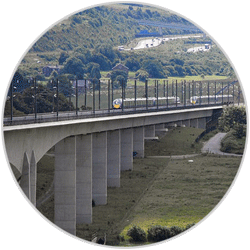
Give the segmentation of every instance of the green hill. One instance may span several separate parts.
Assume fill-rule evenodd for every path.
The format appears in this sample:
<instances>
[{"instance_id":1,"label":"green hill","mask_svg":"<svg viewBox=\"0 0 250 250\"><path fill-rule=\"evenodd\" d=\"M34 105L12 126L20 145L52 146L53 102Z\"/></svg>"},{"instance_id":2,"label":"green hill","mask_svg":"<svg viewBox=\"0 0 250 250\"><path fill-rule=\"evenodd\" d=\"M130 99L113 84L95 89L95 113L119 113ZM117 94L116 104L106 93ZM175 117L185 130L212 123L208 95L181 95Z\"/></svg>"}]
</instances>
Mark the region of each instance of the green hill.
<instances>
[{"instance_id":1,"label":"green hill","mask_svg":"<svg viewBox=\"0 0 250 250\"><path fill-rule=\"evenodd\" d=\"M64 50L72 50L78 47L82 47L92 49L101 44L108 44L114 46L123 44L134 38L135 34L144 28L138 24L138 20L142 19L162 22L188 24L188 21L171 13L147 6L134 6L122 4L117 4L115 5L110 5L97 7L80 12L59 23L43 35L34 45L29 52L39 52L54 51L59 49ZM163 29L163 34L171 34L186 33L183 31ZM151 27L146 27L150 31L157 31L157 28Z\"/></svg>"},{"instance_id":2,"label":"green hill","mask_svg":"<svg viewBox=\"0 0 250 250\"><path fill-rule=\"evenodd\" d=\"M177 77L181 77L199 75L207 75L234 76L233 70L227 59L216 45L208 38L194 38L173 40L166 42L162 42L160 46L139 50L131 50L138 42L141 38L135 38L135 34L145 29L149 32L158 32L158 27L139 25L138 20L145 20L157 22L172 23L180 25L191 25L188 21L168 11L144 5L136 4L112 4L105 6L100 6L83 11L69 17L53 27L37 40L23 59L18 69L19 73L25 77L35 77L39 80L44 81L58 76L57 72L53 72L49 77L45 77L42 72L42 68L47 65L51 65L55 66L60 64L62 70L59 74L70 74L71 78L76 76L80 79L85 78L89 79L95 78L99 79L100 75L98 71L110 71L116 64L120 62L126 65L130 71L138 72L138 75L147 75L154 78ZM210 52L186 53L190 47L200 46L207 41L212 42ZM162 28L163 35L169 35L186 34L191 32L186 30ZM130 50L122 51L117 50L121 44ZM94 68L95 74L92 73Z\"/></svg>"}]
</instances>

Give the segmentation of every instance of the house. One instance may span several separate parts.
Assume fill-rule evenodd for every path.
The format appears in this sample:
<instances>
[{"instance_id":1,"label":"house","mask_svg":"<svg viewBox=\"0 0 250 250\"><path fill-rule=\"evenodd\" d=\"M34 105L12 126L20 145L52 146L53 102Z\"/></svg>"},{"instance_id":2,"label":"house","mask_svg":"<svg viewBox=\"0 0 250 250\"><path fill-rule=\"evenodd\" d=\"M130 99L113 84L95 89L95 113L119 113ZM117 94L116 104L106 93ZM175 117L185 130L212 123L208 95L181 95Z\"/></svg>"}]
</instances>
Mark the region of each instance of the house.
<instances>
[{"instance_id":1,"label":"house","mask_svg":"<svg viewBox=\"0 0 250 250\"><path fill-rule=\"evenodd\" d=\"M118 64L112 68L112 71L118 70L125 71L127 74L129 72L129 68L124 65L120 63Z\"/></svg>"},{"instance_id":2,"label":"house","mask_svg":"<svg viewBox=\"0 0 250 250\"><path fill-rule=\"evenodd\" d=\"M47 66L43 67L42 71L45 76L48 77L49 77L53 70L54 71L55 70L56 72L57 70L58 74L61 68L60 66Z\"/></svg>"}]
</instances>

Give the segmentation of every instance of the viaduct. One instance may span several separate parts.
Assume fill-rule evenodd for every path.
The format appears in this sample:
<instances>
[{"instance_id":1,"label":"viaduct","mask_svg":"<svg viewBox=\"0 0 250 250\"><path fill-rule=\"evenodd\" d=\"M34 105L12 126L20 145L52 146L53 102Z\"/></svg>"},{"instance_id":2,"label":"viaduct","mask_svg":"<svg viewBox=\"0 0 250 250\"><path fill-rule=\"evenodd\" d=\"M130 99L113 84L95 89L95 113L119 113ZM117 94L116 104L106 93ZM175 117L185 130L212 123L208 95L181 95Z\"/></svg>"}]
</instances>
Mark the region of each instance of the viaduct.
<instances>
[{"instance_id":1,"label":"viaduct","mask_svg":"<svg viewBox=\"0 0 250 250\"><path fill-rule=\"evenodd\" d=\"M80 224L84 223L88 224L92 222L92 200L94 200L96 205L105 205L107 202L107 187L120 187L120 171L133 170L133 151L137 151L137 157L144 158L144 140L154 138L156 129L164 130L166 126L170 126L174 124L205 129L207 121L209 121L215 112L222 109L222 106L215 106L211 107L203 107L188 109L144 113L73 120L31 124L10 126L3 126L4 137L8 159L22 174L20 185L25 194L36 207L36 183L37 163L50 148L55 146L54 202L55 206L55 212L54 223L61 228L74 235L76 234L76 224Z\"/></svg>"}]
</instances>

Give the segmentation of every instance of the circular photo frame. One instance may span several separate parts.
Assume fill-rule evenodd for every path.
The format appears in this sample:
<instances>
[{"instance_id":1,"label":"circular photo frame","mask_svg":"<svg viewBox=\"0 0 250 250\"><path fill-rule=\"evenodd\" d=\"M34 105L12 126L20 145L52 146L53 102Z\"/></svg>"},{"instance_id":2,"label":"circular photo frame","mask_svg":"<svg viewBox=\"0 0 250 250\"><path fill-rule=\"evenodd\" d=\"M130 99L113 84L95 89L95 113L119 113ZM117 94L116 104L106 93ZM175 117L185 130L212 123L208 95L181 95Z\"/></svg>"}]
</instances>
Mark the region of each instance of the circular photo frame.
<instances>
[{"instance_id":1,"label":"circular photo frame","mask_svg":"<svg viewBox=\"0 0 250 250\"><path fill-rule=\"evenodd\" d=\"M145 246L171 240L193 229L216 208L230 188L238 173L245 147L247 124L245 97L242 85L232 64L219 46L209 34L191 21L169 10L146 3L127 3L113 2L90 7L66 17L46 31L30 46L13 73L5 96L3 112L3 136L6 155L16 182L31 205L48 220L67 233L92 244L123 247Z\"/></svg>"}]
</instances>

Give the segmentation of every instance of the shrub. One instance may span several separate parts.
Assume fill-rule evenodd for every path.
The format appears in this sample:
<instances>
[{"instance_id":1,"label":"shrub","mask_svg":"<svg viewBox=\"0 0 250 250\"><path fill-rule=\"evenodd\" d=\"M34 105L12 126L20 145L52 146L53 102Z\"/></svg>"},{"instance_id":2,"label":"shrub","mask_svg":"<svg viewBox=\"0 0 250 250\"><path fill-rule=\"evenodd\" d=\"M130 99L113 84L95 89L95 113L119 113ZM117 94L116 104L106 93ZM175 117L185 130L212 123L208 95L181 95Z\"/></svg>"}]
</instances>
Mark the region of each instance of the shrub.
<instances>
[{"instance_id":1,"label":"shrub","mask_svg":"<svg viewBox=\"0 0 250 250\"><path fill-rule=\"evenodd\" d=\"M184 230L188 230L189 229L195 225L195 223L191 223L193 224L188 224L185 228Z\"/></svg>"},{"instance_id":2,"label":"shrub","mask_svg":"<svg viewBox=\"0 0 250 250\"><path fill-rule=\"evenodd\" d=\"M134 240L132 241L141 242L145 242L146 240L146 234L144 230L137 226L134 226L128 230L127 235L131 237Z\"/></svg>"},{"instance_id":3,"label":"shrub","mask_svg":"<svg viewBox=\"0 0 250 250\"><path fill-rule=\"evenodd\" d=\"M170 229L170 237L173 237L183 232L185 230L183 228L176 226L172 226Z\"/></svg>"},{"instance_id":4,"label":"shrub","mask_svg":"<svg viewBox=\"0 0 250 250\"><path fill-rule=\"evenodd\" d=\"M147 239L148 237L148 241L155 242L161 241L170 238L170 229L166 227L160 226L150 226L152 227L148 229L148 234Z\"/></svg>"},{"instance_id":5,"label":"shrub","mask_svg":"<svg viewBox=\"0 0 250 250\"><path fill-rule=\"evenodd\" d=\"M124 236L120 235L118 235L117 238L120 242L124 242L125 240Z\"/></svg>"}]
</instances>

